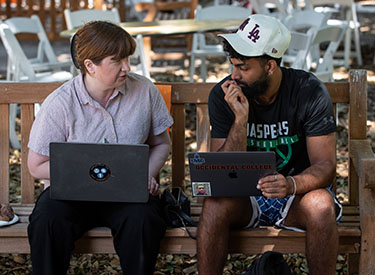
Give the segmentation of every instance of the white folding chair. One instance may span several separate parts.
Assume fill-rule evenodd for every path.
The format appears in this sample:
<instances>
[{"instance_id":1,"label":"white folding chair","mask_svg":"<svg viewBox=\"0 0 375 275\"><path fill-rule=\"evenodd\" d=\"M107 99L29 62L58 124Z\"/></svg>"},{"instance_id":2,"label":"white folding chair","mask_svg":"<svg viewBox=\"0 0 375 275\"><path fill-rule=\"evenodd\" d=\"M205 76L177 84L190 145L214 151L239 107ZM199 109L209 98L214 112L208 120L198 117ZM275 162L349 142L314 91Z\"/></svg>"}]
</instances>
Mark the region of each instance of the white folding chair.
<instances>
[{"instance_id":1,"label":"white folding chair","mask_svg":"<svg viewBox=\"0 0 375 275\"><path fill-rule=\"evenodd\" d=\"M27 58L14 34L8 25L4 23L0 23L0 35L4 46L8 55L8 61L10 65L10 69L12 72L9 76L8 81L25 82L63 82L72 78L73 77L71 73L66 71L60 71L56 72L50 71L45 71L41 73L36 73L31 62ZM15 130L16 120L17 107L15 104L11 104L10 109L10 141L13 148L20 149L20 144Z\"/></svg>"},{"instance_id":2,"label":"white folding chair","mask_svg":"<svg viewBox=\"0 0 375 275\"><path fill-rule=\"evenodd\" d=\"M299 31L304 29L306 30L311 27L315 27L319 28L325 25L326 25L327 21L330 16L330 14L325 14L311 10L299 10L301 11L296 11L281 20L283 23L289 30L294 31Z\"/></svg>"},{"instance_id":3,"label":"white folding chair","mask_svg":"<svg viewBox=\"0 0 375 275\"><path fill-rule=\"evenodd\" d=\"M328 26L323 28L319 30L314 39L311 45L315 45L319 46L323 43L328 43L328 45L322 56L318 61L316 67L315 74L320 80L324 82L333 81L333 73L334 69L333 60L334 55L345 34L348 27L346 24L342 24L339 26ZM311 71L312 68L307 68Z\"/></svg>"},{"instance_id":4,"label":"white folding chair","mask_svg":"<svg viewBox=\"0 0 375 275\"><path fill-rule=\"evenodd\" d=\"M81 26L88 22L97 20L108 21L118 24L121 22L119 12L117 8L113 8L110 10L82 9L83 10L70 11L70 9L65 9L64 12L67 28L70 30ZM135 72L144 76L150 79L150 73L146 61L142 35L137 35L135 39L137 45L135 53L131 57L131 63L137 63L136 67Z\"/></svg>"},{"instance_id":5,"label":"white folding chair","mask_svg":"<svg viewBox=\"0 0 375 275\"><path fill-rule=\"evenodd\" d=\"M291 31L291 40L288 49L293 51L295 53L295 57L293 61L289 67L291 67L295 69L306 69L306 60L312 44L312 42L316 33L315 28L311 28L305 33L301 32Z\"/></svg>"},{"instance_id":6,"label":"white folding chair","mask_svg":"<svg viewBox=\"0 0 375 275\"><path fill-rule=\"evenodd\" d=\"M195 73L195 61L197 58L201 60L201 64L200 69L203 82L205 82L207 77L207 73L206 58L208 56L226 56L226 55L221 44L207 44L204 34L200 33L195 33L193 36L192 50L187 54L190 55L190 68L189 72L190 76L190 81L193 82L193 78ZM236 6L228 5L220 5L216 6L212 6L204 8L198 7L196 11L195 20L206 20L225 19L229 20L234 19L244 19L251 14L251 10L246 8Z\"/></svg>"},{"instance_id":7,"label":"white folding chair","mask_svg":"<svg viewBox=\"0 0 375 275\"><path fill-rule=\"evenodd\" d=\"M297 11L285 17L282 21L285 25L290 31L306 33L311 29L309 33L312 37L313 40L315 36L319 29L326 25L326 23L330 15L325 13L321 13L311 10L300 10L302 11ZM295 61L297 51L289 47L287 51L283 57L283 63L291 64ZM310 68L310 63L315 59L319 57L319 50L317 46L310 51L311 54L307 56L305 62L307 62L306 66Z\"/></svg>"},{"instance_id":8,"label":"white folding chair","mask_svg":"<svg viewBox=\"0 0 375 275\"><path fill-rule=\"evenodd\" d=\"M288 4L290 4L289 0L252 0L249 2L251 2L256 13L268 15L279 18L280 20L287 16L293 8Z\"/></svg>"},{"instance_id":9,"label":"white folding chair","mask_svg":"<svg viewBox=\"0 0 375 275\"><path fill-rule=\"evenodd\" d=\"M118 9L113 7L111 10L105 10L87 9L83 9L72 11L69 9L65 9L64 12L65 19L68 30L80 27L81 26L88 22L93 21L99 20L108 21L115 23L120 23L121 21Z\"/></svg>"},{"instance_id":10,"label":"white folding chair","mask_svg":"<svg viewBox=\"0 0 375 275\"><path fill-rule=\"evenodd\" d=\"M291 31L291 40L288 49L296 50L296 57L290 67L297 69L302 69L308 71L314 71L315 75L322 81L325 82L332 81L334 68L333 63L333 56L343 38L347 28L346 24L339 26L326 26L321 28L316 32L314 28L309 29L306 33ZM314 45L318 47L323 43L329 42L321 57L319 56L314 70L311 63L308 62L308 57Z\"/></svg>"},{"instance_id":11,"label":"white folding chair","mask_svg":"<svg viewBox=\"0 0 375 275\"><path fill-rule=\"evenodd\" d=\"M349 69L349 61L350 57L355 56L357 60L358 65L362 66L363 63L362 60L360 44L360 34L359 30L360 24L357 15L356 6L353 0L308 0L308 8L315 8L315 10L322 12L327 12L327 11L331 13L336 11L343 13L343 20L331 19L328 20L327 24L331 26L343 24L345 22L349 26L345 35L344 48L344 52L337 52L335 56L339 58L343 56L343 59L337 59L337 64L342 65ZM354 31L354 36L355 52L352 52L351 48L352 36L352 31ZM332 5L338 7L338 9L330 8L326 5Z\"/></svg>"},{"instance_id":12,"label":"white folding chair","mask_svg":"<svg viewBox=\"0 0 375 275\"><path fill-rule=\"evenodd\" d=\"M39 40L38 44L38 48L36 57L27 58L35 72L57 70L62 70L64 68L73 72L74 67L71 60L64 62L59 62L50 43L42 24L38 16L33 14L31 17L13 17L4 21L8 25L10 30L15 34L25 33L28 34L33 34L37 36ZM19 72L20 70L14 66L8 61L7 76L7 80L20 78L17 76L10 76L17 71Z\"/></svg>"}]
</instances>

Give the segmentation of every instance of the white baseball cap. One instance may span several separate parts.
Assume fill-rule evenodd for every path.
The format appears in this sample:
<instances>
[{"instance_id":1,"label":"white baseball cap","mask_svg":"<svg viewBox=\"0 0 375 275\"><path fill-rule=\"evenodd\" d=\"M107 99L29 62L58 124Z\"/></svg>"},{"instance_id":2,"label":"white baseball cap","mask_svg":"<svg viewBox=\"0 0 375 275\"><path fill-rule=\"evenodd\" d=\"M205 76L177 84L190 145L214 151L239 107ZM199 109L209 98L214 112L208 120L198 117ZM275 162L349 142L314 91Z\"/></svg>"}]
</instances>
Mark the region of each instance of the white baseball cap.
<instances>
[{"instance_id":1,"label":"white baseball cap","mask_svg":"<svg viewBox=\"0 0 375 275\"><path fill-rule=\"evenodd\" d=\"M242 55L251 57L260 56L266 54L275 58L280 58L284 54L288 47L290 42L291 36L289 31L277 18L260 14L254 14L245 19L245 20L239 27L236 33L224 34L218 34L222 37L233 47L235 51Z\"/></svg>"}]
</instances>

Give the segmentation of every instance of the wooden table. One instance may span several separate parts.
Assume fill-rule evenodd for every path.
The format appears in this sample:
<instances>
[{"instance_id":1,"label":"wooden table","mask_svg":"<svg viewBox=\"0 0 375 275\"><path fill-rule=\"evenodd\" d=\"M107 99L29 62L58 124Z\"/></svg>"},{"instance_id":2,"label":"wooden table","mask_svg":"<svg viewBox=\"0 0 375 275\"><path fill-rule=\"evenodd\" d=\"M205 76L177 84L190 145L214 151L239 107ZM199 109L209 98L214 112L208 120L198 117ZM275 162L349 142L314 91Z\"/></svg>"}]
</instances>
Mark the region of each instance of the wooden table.
<instances>
[{"instance_id":1,"label":"wooden table","mask_svg":"<svg viewBox=\"0 0 375 275\"><path fill-rule=\"evenodd\" d=\"M225 31L236 30L243 20L206 20L184 19L177 20L165 20L146 22L132 22L120 23L121 26L132 36L142 35L142 37L146 37L170 35L175 35L188 34L200 32ZM150 41L140 48L143 53L146 65L149 69L151 66L151 57L149 53L151 52L151 45ZM59 34L63 37L70 37L79 29L77 28L70 30L64 30Z\"/></svg>"},{"instance_id":2,"label":"wooden table","mask_svg":"<svg viewBox=\"0 0 375 275\"><path fill-rule=\"evenodd\" d=\"M222 31L235 30L242 22L242 20L206 20L184 19L178 20L167 20L147 22L132 22L120 23L120 26L124 28L127 32L133 36L140 34L144 36L173 35L194 33L199 32ZM78 28L77 29L67 30L62 31L60 34L63 37L70 37L76 32Z\"/></svg>"}]
</instances>

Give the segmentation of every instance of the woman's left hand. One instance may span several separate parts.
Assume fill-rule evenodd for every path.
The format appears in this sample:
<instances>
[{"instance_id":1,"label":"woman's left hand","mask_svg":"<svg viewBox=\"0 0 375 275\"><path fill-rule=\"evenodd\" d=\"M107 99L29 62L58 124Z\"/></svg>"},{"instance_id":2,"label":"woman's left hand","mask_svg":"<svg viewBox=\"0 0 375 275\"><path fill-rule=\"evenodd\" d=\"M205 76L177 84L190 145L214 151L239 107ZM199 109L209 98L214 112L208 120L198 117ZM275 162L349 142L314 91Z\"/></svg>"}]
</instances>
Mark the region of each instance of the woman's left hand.
<instances>
[{"instance_id":1,"label":"woman's left hand","mask_svg":"<svg viewBox=\"0 0 375 275\"><path fill-rule=\"evenodd\" d=\"M154 196L158 196L160 193L159 185L154 177L150 176L149 177L148 186L148 190L150 194Z\"/></svg>"}]
</instances>

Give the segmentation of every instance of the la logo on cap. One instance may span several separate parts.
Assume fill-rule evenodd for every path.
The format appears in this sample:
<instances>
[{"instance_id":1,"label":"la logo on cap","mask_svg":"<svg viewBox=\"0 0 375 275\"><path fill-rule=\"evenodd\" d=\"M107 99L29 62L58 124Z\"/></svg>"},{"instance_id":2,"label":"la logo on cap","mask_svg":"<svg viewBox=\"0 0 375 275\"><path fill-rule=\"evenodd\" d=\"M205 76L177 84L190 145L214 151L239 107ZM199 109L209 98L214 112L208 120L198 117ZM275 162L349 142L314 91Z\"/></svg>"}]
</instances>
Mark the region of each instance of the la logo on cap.
<instances>
[{"instance_id":1,"label":"la logo on cap","mask_svg":"<svg viewBox=\"0 0 375 275\"><path fill-rule=\"evenodd\" d=\"M259 38L260 40L260 31L258 23L257 25L256 23L251 31L249 31L249 35L246 37L249 38L252 42L256 43ZM251 19L252 18L248 18L240 25L239 30L244 31L244 30L249 23Z\"/></svg>"},{"instance_id":2,"label":"la logo on cap","mask_svg":"<svg viewBox=\"0 0 375 275\"><path fill-rule=\"evenodd\" d=\"M278 19L270 16L259 14L254 14L245 19L235 33L218 34L225 39L237 53L247 57L253 57L265 55L268 55L275 58L281 58L288 47L290 40L290 32Z\"/></svg>"}]
</instances>

